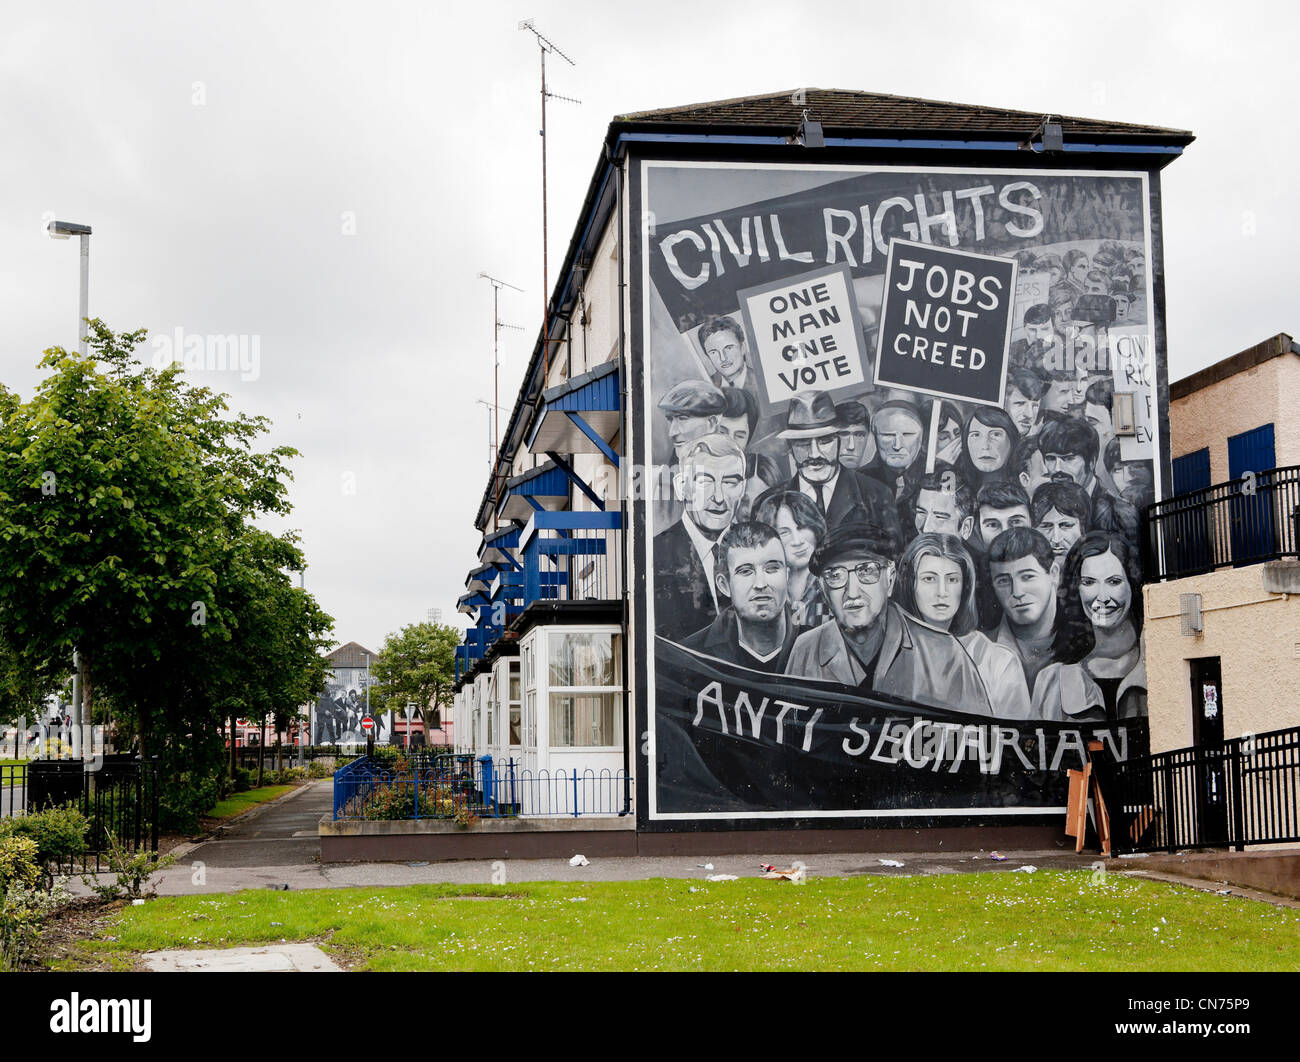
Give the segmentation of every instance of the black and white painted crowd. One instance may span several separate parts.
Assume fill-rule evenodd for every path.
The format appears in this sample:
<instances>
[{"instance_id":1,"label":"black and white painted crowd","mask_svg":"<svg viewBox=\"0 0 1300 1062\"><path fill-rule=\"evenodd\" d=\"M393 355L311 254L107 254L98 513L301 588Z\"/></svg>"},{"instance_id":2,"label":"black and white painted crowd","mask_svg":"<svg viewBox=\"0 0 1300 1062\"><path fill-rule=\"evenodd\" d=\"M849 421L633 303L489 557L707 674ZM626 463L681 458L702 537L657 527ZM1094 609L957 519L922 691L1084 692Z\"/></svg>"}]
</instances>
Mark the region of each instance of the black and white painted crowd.
<instances>
[{"instance_id":1,"label":"black and white painted crowd","mask_svg":"<svg viewBox=\"0 0 1300 1062\"><path fill-rule=\"evenodd\" d=\"M1097 723L1146 717L1138 513L1155 498L1152 460L1127 461L1113 422L1114 384L1105 354L1109 326L1144 325L1148 311L1143 250L1135 241L1102 241L1083 249L1022 251L1019 270L1050 278L1045 299L1021 308L1010 347L1003 406L952 403L913 392L867 387L859 395L801 392L776 415L766 415L748 338L736 312L708 317L693 334L702 371L653 396L656 438L671 441L674 504L659 513L652 546L655 633L705 656L769 674L824 681L985 718ZM927 472L927 446L934 401L940 402L934 471ZM868 323L865 347L874 352L877 337Z\"/></svg>"}]
</instances>

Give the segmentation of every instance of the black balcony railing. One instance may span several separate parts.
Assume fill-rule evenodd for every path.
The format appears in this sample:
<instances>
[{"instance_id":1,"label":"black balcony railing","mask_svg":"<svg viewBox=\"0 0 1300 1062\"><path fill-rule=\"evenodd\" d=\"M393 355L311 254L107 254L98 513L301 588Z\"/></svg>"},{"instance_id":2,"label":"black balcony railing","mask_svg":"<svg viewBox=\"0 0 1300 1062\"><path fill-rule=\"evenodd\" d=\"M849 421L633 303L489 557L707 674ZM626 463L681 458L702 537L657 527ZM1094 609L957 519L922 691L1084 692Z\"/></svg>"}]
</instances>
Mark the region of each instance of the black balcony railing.
<instances>
[{"instance_id":1,"label":"black balcony railing","mask_svg":"<svg viewBox=\"0 0 1300 1062\"><path fill-rule=\"evenodd\" d=\"M1297 843L1300 839L1300 726L1230 739L1220 744L1196 746L1096 766L1109 811L1116 854L1202 848L1238 848L1255 844Z\"/></svg>"},{"instance_id":2,"label":"black balcony railing","mask_svg":"<svg viewBox=\"0 0 1300 1062\"><path fill-rule=\"evenodd\" d=\"M1149 506L1144 517L1143 558L1147 581L1181 578L1229 566L1239 567L1299 555L1297 526L1300 521L1300 465L1264 470L1239 479L1168 499Z\"/></svg>"}]
</instances>

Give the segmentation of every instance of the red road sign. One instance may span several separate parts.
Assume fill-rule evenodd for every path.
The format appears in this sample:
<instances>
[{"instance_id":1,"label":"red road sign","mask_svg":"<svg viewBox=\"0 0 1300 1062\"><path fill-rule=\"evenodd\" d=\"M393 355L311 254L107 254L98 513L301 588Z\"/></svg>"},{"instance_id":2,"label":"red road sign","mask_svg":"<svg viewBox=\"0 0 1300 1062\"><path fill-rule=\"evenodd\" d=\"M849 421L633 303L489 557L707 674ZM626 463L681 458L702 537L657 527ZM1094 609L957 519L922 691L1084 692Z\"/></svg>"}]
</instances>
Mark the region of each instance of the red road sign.
<instances>
[{"instance_id":1,"label":"red road sign","mask_svg":"<svg viewBox=\"0 0 1300 1062\"><path fill-rule=\"evenodd\" d=\"M366 716L361 721L361 725L364 730L368 732L374 728L375 723L373 717Z\"/></svg>"}]
</instances>

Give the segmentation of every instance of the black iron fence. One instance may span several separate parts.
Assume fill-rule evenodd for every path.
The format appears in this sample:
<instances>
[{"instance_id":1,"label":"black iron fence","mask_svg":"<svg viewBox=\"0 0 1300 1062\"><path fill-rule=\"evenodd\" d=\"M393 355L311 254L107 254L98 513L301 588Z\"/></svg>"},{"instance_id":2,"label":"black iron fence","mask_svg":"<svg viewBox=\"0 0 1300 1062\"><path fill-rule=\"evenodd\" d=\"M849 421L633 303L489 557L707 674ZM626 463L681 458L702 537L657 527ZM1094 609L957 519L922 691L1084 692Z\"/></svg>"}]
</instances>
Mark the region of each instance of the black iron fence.
<instances>
[{"instance_id":1,"label":"black iron fence","mask_svg":"<svg viewBox=\"0 0 1300 1062\"><path fill-rule=\"evenodd\" d=\"M1149 506L1144 517L1143 558L1146 578L1150 581L1181 578L1227 566L1242 566L1299 554L1297 527L1300 522L1300 466L1290 466L1253 473L1243 478L1165 500Z\"/></svg>"},{"instance_id":2,"label":"black iron fence","mask_svg":"<svg viewBox=\"0 0 1300 1062\"><path fill-rule=\"evenodd\" d=\"M0 767L0 817L19 816L69 804L79 809L89 822L86 852L55 869L67 873L107 870L108 832L112 834L119 846L127 852L158 851L159 764L156 759L147 761L127 755L102 756L88 764L71 760L34 760L27 763Z\"/></svg>"},{"instance_id":3,"label":"black iron fence","mask_svg":"<svg viewBox=\"0 0 1300 1062\"><path fill-rule=\"evenodd\" d=\"M1241 848L1247 845L1300 842L1300 726L1227 740L1220 745L1197 746L1110 763L1096 765L1110 817L1115 854L1199 848Z\"/></svg>"}]
</instances>

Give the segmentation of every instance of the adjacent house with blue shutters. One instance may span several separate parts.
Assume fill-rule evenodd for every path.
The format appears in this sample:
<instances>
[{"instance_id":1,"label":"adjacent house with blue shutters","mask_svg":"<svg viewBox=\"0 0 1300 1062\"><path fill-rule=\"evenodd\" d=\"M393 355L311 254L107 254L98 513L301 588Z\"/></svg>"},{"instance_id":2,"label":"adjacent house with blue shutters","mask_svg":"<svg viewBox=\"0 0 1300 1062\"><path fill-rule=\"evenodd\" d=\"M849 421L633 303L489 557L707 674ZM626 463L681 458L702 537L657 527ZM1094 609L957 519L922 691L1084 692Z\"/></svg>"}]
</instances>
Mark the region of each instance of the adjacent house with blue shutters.
<instances>
[{"instance_id":1,"label":"adjacent house with blue shutters","mask_svg":"<svg viewBox=\"0 0 1300 1062\"><path fill-rule=\"evenodd\" d=\"M1170 385L1173 495L1150 508L1146 521L1146 650L1152 751L1220 744L1223 740L1300 725L1300 597L1300 538L1300 343L1280 333Z\"/></svg>"}]
</instances>

